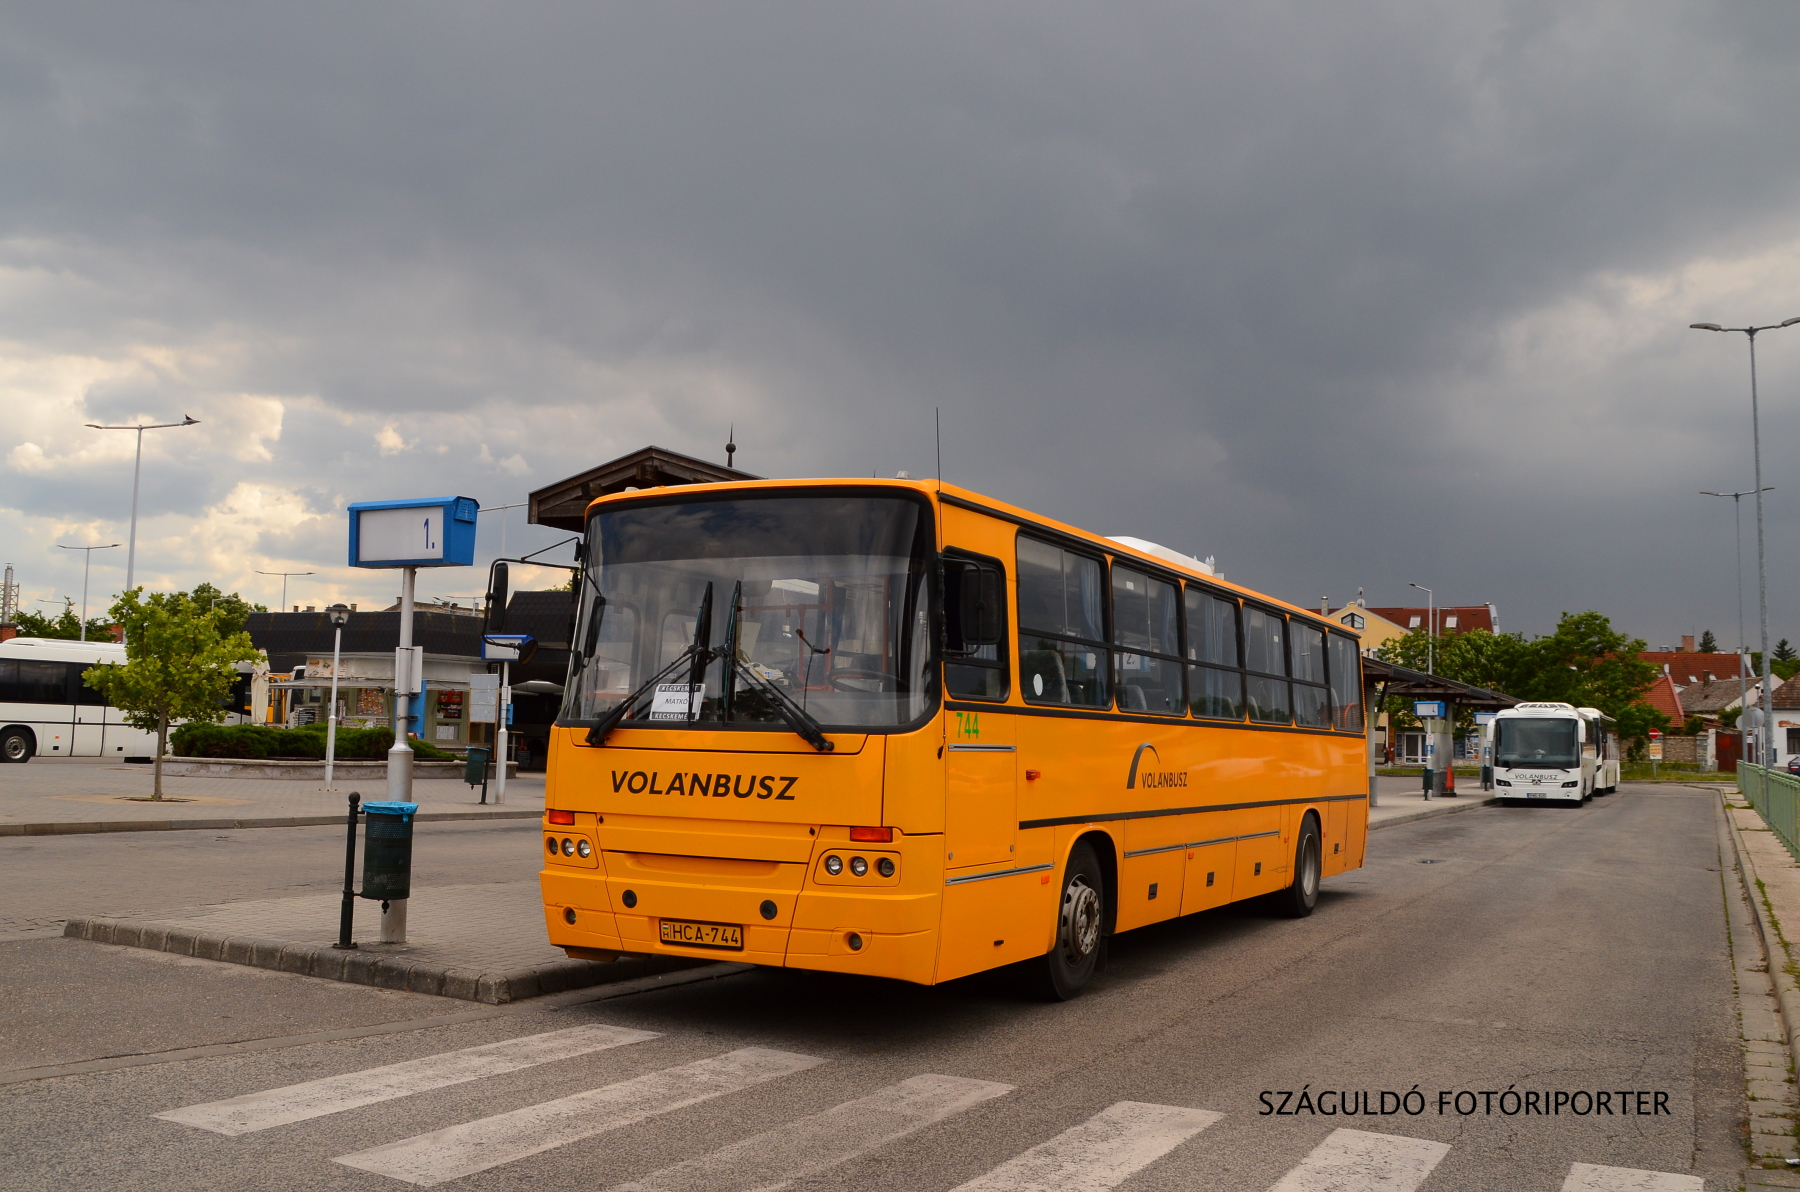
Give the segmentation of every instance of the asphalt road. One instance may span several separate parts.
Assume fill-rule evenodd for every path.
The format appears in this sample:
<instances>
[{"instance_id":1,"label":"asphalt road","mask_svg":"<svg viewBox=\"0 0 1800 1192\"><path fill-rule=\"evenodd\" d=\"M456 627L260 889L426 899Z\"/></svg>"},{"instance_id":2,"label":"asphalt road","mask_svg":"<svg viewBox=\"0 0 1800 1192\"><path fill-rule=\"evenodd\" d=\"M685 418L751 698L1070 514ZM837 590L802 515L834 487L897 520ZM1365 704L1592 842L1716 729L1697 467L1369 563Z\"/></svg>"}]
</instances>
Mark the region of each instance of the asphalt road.
<instances>
[{"instance_id":1,"label":"asphalt road","mask_svg":"<svg viewBox=\"0 0 1800 1192\"><path fill-rule=\"evenodd\" d=\"M0 1068L279 1035L345 1034L386 1021L401 1025L352 1038L324 1038L26 1081L0 1072L0 1188L393 1189L440 1180L459 1189L760 1188L797 1176L794 1187L868 1190L1084 1188L1307 1192L1561 1189L1576 1163L1703 1176L1709 1189L1737 1187L1744 1106L1713 801L1701 791L1632 786L1580 810L1487 808L1374 833L1367 869L1326 883L1318 913L1297 923L1231 907L1115 939L1110 968L1082 999L1062 1006L1023 1001L1009 973L932 988L762 970L614 1000L485 1008L54 939L0 942L0 999L31 1010L29 1032L0 1026ZM1439 1091L1610 1092L1614 1114L1522 1114L1437 1112ZM1403 1094L1417 1088L1425 1112L1351 1117L1262 1113L1282 1092ZM220 1109L214 1102L348 1074L344 1082ZM280 852L281 830L262 830L236 856ZM1683 1188L1691 1184L1641 1181L1581 1187ZM428 1057L492 1043L486 1052L434 1061ZM153 854L108 852L116 866ZM379 1078L355 1073L415 1060ZM73 873L80 845L58 856Z\"/></svg>"}]
</instances>

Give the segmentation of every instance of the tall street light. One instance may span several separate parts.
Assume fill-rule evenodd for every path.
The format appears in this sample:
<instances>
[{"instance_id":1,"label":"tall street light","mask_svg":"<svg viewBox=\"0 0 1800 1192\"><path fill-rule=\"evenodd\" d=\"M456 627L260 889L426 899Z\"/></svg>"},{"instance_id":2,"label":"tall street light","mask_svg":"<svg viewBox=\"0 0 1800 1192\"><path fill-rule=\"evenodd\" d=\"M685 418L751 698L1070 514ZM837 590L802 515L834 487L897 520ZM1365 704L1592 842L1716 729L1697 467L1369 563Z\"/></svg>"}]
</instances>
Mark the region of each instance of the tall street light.
<instances>
[{"instance_id":1,"label":"tall street light","mask_svg":"<svg viewBox=\"0 0 1800 1192\"><path fill-rule=\"evenodd\" d=\"M130 530L128 537L128 554L126 590L131 590L134 586L135 544L139 497L139 481L141 474L142 433L146 430L198 425L199 421L185 415L182 422L167 424L148 424L116 425L86 424L90 428L106 430L134 430L137 434Z\"/></svg>"},{"instance_id":2,"label":"tall street light","mask_svg":"<svg viewBox=\"0 0 1800 1192\"><path fill-rule=\"evenodd\" d=\"M1776 761L1771 677L1771 661L1768 640L1763 502L1760 466L1760 430L1755 357L1755 337L1759 332L1789 327L1800 323L1800 316L1773 325L1727 328L1715 323L1692 323L1689 328L1717 332L1737 332L1746 334L1749 347L1753 435L1754 484L1755 488L1759 613L1762 668L1761 695L1763 728L1759 750L1765 766L1773 766Z\"/></svg>"},{"instance_id":3,"label":"tall street light","mask_svg":"<svg viewBox=\"0 0 1800 1192\"><path fill-rule=\"evenodd\" d=\"M335 755L335 738L338 722L338 678L341 667L341 641L343 629L350 618L351 610L342 603L336 603L325 610L330 623L334 628L333 664L329 711L325 772L326 790L332 790Z\"/></svg>"},{"instance_id":4,"label":"tall street light","mask_svg":"<svg viewBox=\"0 0 1800 1192\"><path fill-rule=\"evenodd\" d=\"M296 572L273 572L258 570L254 573L261 575L278 576L283 577L283 594L279 610L283 612L288 611L287 602L287 581L290 576L309 576L316 573L310 571Z\"/></svg>"},{"instance_id":5,"label":"tall street light","mask_svg":"<svg viewBox=\"0 0 1800 1192\"><path fill-rule=\"evenodd\" d=\"M123 545L116 543L98 546L75 546L56 544L59 549L80 550L84 552L84 578L80 634L80 641L86 642L89 583L88 579L91 568L91 552L98 549L111 549Z\"/></svg>"},{"instance_id":6,"label":"tall street light","mask_svg":"<svg viewBox=\"0 0 1800 1192\"><path fill-rule=\"evenodd\" d=\"M1725 493L1702 489L1699 495L1711 495L1717 497L1730 497L1734 503L1734 536L1736 547L1736 571L1737 608L1739 631L1739 707L1741 715L1745 700L1744 667L1747 645L1744 623L1742 597L1741 518L1741 496L1752 495L1753 490ZM1773 486L1766 486L1760 491L1773 491Z\"/></svg>"},{"instance_id":7,"label":"tall street light","mask_svg":"<svg viewBox=\"0 0 1800 1192\"><path fill-rule=\"evenodd\" d=\"M1434 657L1436 624L1434 595L1433 590L1414 583L1409 583L1409 586L1428 592L1428 615L1427 619L1428 637L1428 674L1434 674Z\"/></svg>"}]
</instances>

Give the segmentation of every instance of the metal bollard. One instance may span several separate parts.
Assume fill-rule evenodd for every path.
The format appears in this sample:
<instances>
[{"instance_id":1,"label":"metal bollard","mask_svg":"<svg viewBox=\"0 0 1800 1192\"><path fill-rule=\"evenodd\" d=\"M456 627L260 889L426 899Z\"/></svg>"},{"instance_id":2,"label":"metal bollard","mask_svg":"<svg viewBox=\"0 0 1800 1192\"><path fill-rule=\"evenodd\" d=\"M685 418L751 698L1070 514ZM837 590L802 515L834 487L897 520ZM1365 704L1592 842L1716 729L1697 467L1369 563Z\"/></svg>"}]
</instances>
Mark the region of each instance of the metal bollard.
<instances>
[{"instance_id":1,"label":"metal bollard","mask_svg":"<svg viewBox=\"0 0 1800 1192\"><path fill-rule=\"evenodd\" d=\"M344 884L341 909L339 939L331 946L340 950L352 950L359 946L352 940L355 894L353 888L356 845L356 829L359 810L360 794L352 791L348 797L348 822Z\"/></svg>"}]
</instances>

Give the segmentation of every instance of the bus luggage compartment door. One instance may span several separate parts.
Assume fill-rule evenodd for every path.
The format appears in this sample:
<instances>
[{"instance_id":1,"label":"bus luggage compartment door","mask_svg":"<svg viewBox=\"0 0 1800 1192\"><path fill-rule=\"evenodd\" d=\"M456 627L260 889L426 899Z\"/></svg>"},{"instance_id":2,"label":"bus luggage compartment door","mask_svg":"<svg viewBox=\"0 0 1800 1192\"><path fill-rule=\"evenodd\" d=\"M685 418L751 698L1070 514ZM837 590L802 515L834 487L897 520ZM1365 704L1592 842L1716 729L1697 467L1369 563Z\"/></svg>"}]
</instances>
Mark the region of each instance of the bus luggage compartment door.
<instances>
[{"instance_id":1,"label":"bus luggage compartment door","mask_svg":"<svg viewBox=\"0 0 1800 1192\"><path fill-rule=\"evenodd\" d=\"M946 866L956 868L1004 861L1014 856L1017 834L1017 757L1011 717L989 716L981 727L980 741L951 739L946 748L945 832Z\"/></svg>"}]
</instances>

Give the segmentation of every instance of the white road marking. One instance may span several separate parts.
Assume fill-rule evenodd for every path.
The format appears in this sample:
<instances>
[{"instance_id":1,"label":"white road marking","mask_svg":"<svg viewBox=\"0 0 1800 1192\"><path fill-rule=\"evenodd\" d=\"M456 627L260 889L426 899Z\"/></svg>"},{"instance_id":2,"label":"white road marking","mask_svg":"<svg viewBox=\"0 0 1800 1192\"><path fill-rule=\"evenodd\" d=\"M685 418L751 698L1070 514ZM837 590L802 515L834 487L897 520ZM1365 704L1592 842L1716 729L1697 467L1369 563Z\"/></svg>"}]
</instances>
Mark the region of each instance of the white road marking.
<instances>
[{"instance_id":1,"label":"white road marking","mask_svg":"<svg viewBox=\"0 0 1800 1192\"><path fill-rule=\"evenodd\" d=\"M772 1192L794 1180L811 1175L1011 1091L1012 1085L928 1073L759 1134L708 1154L655 1171L641 1179L615 1188L611 1192Z\"/></svg>"},{"instance_id":2,"label":"white road marking","mask_svg":"<svg viewBox=\"0 0 1800 1192\"><path fill-rule=\"evenodd\" d=\"M957 1188L954 1192L1107 1192L1223 1116L1217 1112L1124 1100Z\"/></svg>"},{"instance_id":3,"label":"white road marking","mask_svg":"<svg viewBox=\"0 0 1800 1192\"><path fill-rule=\"evenodd\" d=\"M1275 1185L1270 1192L1414 1192L1450 1149L1449 1145L1425 1140L1338 1128Z\"/></svg>"},{"instance_id":4,"label":"white road marking","mask_svg":"<svg viewBox=\"0 0 1800 1192\"><path fill-rule=\"evenodd\" d=\"M1560 1192L1704 1192L1704 1179L1696 1176L1577 1163L1572 1166Z\"/></svg>"},{"instance_id":5,"label":"white road marking","mask_svg":"<svg viewBox=\"0 0 1800 1192\"><path fill-rule=\"evenodd\" d=\"M659 1037L653 1032L612 1026L590 1025L525 1036L199 1105L161 1112L153 1116L232 1137L554 1061Z\"/></svg>"},{"instance_id":6,"label":"white road marking","mask_svg":"<svg viewBox=\"0 0 1800 1192\"><path fill-rule=\"evenodd\" d=\"M335 1158L334 1162L427 1187L505 1164L658 1115L822 1064L824 1060L799 1054L751 1047L673 1067L596 1089Z\"/></svg>"}]
</instances>

